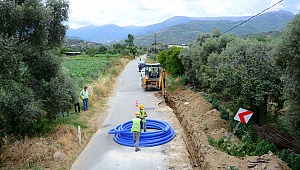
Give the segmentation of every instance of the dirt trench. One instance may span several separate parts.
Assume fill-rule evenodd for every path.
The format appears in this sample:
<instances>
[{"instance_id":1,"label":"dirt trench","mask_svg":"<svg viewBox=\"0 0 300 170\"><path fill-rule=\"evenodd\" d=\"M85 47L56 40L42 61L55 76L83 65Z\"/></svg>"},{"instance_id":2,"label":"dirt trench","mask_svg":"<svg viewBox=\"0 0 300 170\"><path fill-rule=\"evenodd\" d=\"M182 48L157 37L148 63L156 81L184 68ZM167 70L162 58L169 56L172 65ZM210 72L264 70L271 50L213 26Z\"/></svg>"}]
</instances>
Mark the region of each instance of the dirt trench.
<instances>
[{"instance_id":1,"label":"dirt trench","mask_svg":"<svg viewBox=\"0 0 300 170\"><path fill-rule=\"evenodd\" d=\"M210 136L216 140L225 135L225 132L229 132L229 123L219 117L220 113L216 109L211 110L211 104L206 101L201 93L197 93L189 89L180 88L173 92L168 92L166 96L166 105L170 107L184 130L182 137L180 138L186 146L189 156L191 166L196 170L221 169L229 169L236 168L240 170L247 169L275 169L288 170L290 169L285 162L284 162L271 152L260 157L256 156L248 156L240 158L229 155L209 145L208 138ZM238 140L233 135L232 139Z\"/></svg>"}]
</instances>

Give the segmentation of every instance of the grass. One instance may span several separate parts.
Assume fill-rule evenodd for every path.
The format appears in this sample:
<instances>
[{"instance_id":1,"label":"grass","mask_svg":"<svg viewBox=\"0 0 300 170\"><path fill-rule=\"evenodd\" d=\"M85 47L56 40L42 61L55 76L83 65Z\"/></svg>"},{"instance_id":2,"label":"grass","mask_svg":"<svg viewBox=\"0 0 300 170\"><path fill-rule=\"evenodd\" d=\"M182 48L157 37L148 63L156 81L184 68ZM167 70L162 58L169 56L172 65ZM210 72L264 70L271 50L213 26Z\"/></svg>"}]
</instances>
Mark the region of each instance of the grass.
<instances>
[{"instance_id":1,"label":"grass","mask_svg":"<svg viewBox=\"0 0 300 170\"><path fill-rule=\"evenodd\" d=\"M55 122L56 125L62 125L78 127L79 126L82 128L80 129L84 129L88 128L87 122L88 123L86 120L82 119L82 113L80 113L72 112L70 116L66 116L63 118L64 117L59 117Z\"/></svg>"},{"instance_id":2,"label":"grass","mask_svg":"<svg viewBox=\"0 0 300 170\"><path fill-rule=\"evenodd\" d=\"M79 57L66 58L64 59L63 66L68 70L71 77L80 77L84 79L84 82L81 84L87 84L92 82L93 81L97 80L100 75L107 74L107 72L112 65L112 61L119 58L117 57L118 56L106 58L108 57L93 57L77 56Z\"/></svg>"},{"instance_id":3,"label":"grass","mask_svg":"<svg viewBox=\"0 0 300 170\"><path fill-rule=\"evenodd\" d=\"M207 122L202 129L203 132L205 132L209 129L208 128Z\"/></svg>"},{"instance_id":4,"label":"grass","mask_svg":"<svg viewBox=\"0 0 300 170\"><path fill-rule=\"evenodd\" d=\"M180 87L185 88L185 79L182 75L182 77L174 77L168 76L168 75L167 73L166 80L166 87L167 91L172 92L179 88Z\"/></svg>"},{"instance_id":5,"label":"grass","mask_svg":"<svg viewBox=\"0 0 300 170\"><path fill-rule=\"evenodd\" d=\"M195 112L192 112L192 117L196 117L196 116Z\"/></svg>"}]
</instances>

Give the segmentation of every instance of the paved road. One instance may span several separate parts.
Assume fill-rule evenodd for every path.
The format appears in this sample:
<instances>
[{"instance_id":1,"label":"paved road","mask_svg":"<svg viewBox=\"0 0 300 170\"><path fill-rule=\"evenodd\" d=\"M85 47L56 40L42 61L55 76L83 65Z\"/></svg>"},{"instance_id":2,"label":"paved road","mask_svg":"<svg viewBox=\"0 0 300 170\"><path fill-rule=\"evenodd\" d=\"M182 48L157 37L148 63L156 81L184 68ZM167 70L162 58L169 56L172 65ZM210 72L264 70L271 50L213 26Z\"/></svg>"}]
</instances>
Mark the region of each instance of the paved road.
<instances>
[{"instance_id":1,"label":"paved road","mask_svg":"<svg viewBox=\"0 0 300 170\"><path fill-rule=\"evenodd\" d=\"M88 144L73 164L71 170L158 170L167 169L164 163L167 157L164 153L164 145L142 148L140 152L134 152L134 148L120 145L113 141L113 135L107 133L108 131L116 126L132 119L135 113L139 109L135 105L137 99L139 104L143 103L148 114L148 118L167 121L163 114L158 109L158 99L154 95L155 89L145 92L143 90L140 83L140 74L137 67L139 59L130 62L125 68L119 77L113 96L109 98L108 103L109 107L108 112L108 116L104 122L102 128L95 133Z\"/></svg>"}]
</instances>

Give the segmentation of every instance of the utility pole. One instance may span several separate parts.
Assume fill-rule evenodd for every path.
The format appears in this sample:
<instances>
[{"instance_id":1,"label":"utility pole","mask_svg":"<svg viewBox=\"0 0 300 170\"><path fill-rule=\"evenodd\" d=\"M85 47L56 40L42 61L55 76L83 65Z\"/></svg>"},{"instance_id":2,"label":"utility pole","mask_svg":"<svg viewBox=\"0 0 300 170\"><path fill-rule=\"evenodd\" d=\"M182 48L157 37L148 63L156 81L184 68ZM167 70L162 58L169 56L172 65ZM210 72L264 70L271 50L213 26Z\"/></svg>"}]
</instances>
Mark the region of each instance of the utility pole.
<instances>
[{"instance_id":1,"label":"utility pole","mask_svg":"<svg viewBox=\"0 0 300 170\"><path fill-rule=\"evenodd\" d=\"M155 36L155 55L157 53L156 48L156 33Z\"/></svg>"}]
</instances>

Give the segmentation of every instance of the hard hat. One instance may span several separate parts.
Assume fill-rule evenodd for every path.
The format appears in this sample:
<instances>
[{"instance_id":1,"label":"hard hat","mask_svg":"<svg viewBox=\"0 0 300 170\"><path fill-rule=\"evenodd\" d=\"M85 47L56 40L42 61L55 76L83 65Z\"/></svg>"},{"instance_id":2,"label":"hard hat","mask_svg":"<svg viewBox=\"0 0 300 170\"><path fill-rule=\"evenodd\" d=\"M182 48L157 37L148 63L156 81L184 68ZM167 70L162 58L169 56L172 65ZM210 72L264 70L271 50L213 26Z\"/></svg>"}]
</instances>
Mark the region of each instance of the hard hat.
<instances>
[{"instance_id":1,"label":"hard hat","mask_svg":"<svg viewBox=\"0 0 300 170\"><path fill-rule=\"evenodd\" d=\"M140 112L138 110L135 114L136 116L140 116Z\"/></svg>"},{"instance_id":2,"label":"hard hat","mask_svg":"<svg viewBox=\"0 0 300 170\"><path fill-rule=\"evenodd\" d=\"M142 104L140 104L140 109L144 109L144 105Z\"/></svg>"}]
</instances>

